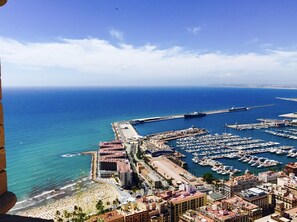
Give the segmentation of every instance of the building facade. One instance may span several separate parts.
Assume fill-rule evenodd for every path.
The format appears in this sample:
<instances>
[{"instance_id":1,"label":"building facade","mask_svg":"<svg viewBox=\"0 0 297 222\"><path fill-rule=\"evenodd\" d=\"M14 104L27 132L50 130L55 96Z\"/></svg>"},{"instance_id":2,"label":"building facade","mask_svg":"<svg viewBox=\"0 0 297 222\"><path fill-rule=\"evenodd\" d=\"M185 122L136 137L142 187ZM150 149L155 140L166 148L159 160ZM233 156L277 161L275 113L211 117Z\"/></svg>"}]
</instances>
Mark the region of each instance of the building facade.
<instances>
[{"instance_id":1,"label":"building facade","mask_svg":"<svg viewBox=\"0 0 297 222\"><path fill-rule=\"evenodd\" d=\"M171 222L178 222L179 218L182 214L186 213L187 210L194 210L200 207L205 206L207 201L206 196L207 195L199 192L198 192L191 194L187 192L185 192L179 196L175 198L173 198L169 201L170 203L171 218Z\"/></svg>"},{"instance_id":2,"label":"building facade","mask_svg":"<svg viewBox=\"0 0 297 222\"><path fill-rule=\"evenodd\" d=\"M297 175L297 163L295 162L291 163L288 163L286 166L285 164L284 171L288 176L290 173L295 173L293 174Z\"/></svg>"},{"instance_id":3,"label":"building facade","mask_svg":"<svg viewBox=\"0 0 297 222\"><path fill-rule=\"evenodd\" d=\"M248 172L247 171L244 175L235 177L231 177L230 180L224 183L223 186L222 194L226 196L226 197L230 197L234 196L234 194L246 189L248 189L256 186L259 184L258 177Z\"/></svg>"},{"instance_id":4,"label":"building facade","mask_svg":"<svg viewBox=\"0 0 297 222\"><path fill-rule=\"evenodd\" d=\"M8 191L7 183L6 162L5 142L4 125L3 109L2 102L2 93L1 72L1 60L0 63L0 214L2 214L7 212L15 205L16 201L16 197L13 193L9 192Z\"/></svg>"}]
</instances>

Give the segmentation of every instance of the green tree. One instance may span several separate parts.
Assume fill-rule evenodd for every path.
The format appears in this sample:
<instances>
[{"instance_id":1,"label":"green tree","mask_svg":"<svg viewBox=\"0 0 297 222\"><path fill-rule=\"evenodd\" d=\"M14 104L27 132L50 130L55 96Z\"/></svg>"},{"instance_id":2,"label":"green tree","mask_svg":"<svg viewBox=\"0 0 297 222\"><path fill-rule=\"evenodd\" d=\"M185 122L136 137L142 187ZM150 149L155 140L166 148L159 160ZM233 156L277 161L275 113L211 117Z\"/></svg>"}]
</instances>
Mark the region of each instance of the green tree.
<instances>
[{"instance_id":1,"label":"green tree","mask_svg":"<svg viewBox=\"0 0 297 222\"><path fill-rule=\"evenodd\" d=\"M206 173L203 175L203 179L209 184L210 184L215 180L217 179L212 175L214 174L210 173Z\"/></svg>"},{"instance_id":2,"label":"green tree","mask_svg":"<svg viewBox=\"0 0 297 222\"><path fill-rule=\"evenodd\" d=\"M99 200L96 205L96 208L98 212L98 214L100 214L104 213L104 206L102 200Z\"/></svg>"}]
</instances>

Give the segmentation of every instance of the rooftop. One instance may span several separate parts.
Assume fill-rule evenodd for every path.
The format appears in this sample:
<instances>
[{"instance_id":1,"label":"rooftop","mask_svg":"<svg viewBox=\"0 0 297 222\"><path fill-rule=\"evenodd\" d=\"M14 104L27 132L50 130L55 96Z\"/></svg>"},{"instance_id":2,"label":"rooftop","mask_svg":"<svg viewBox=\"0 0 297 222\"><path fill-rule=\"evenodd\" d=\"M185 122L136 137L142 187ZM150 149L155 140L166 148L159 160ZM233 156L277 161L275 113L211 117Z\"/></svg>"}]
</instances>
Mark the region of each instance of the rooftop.
<instances>
[{"instance_id":1,"label":"rooftop","mask_svg":"<svg viewBox=\"0 0 297 222\"><path fill-rule=\"evenodd\" d=\"M95 216L90 218L87 222L96 222L99 220L97 219L102 219L106 222L112 221L116 219L124 219L124 216L117 211L113 211L106 213L99 216Z\"/></svg>"},{"instance_id":2,"label":"rooftop","mask_svg":"<svg viewBox=\"0 0 297 222\"><path fill-rule=\"evenodd\" d=\"M262 190L258 188L249 188L251 189L244 190L236 194L246 199L255 199L259 197L263 197L268 195Z\"/></svg>"},{"instance_id":3,"label":"rooftop","mask_svg":"<svg viewBox=\"0 0 297 222\"><path fill-rule=\"evenodd\" d=\"M180 216L181 219L185 219L187 221L191 220L189 221L202 222L213 222L214 220L209 218L198 212L194 210L188 210L187 212Z\"/></svg>"},{"instance_id":4,"label":"rooftop","mask_svg":"<svg viewBox=\"0 0 297 222\"><path fill-rule=\"evenodd\" d=\"M239 197L236 196L222 201L223 202L225 202L234 206L245 209L250 210L258 209L259 207L256 205L248 202Z\"/></svg>"},{"instance_id":5,"label":"rooftop","mask_svg":"<svg viewBox=\"0 0 297 222\"><path fill-rule=\"evenodd\" d=\"M228 181L224 184L231 186L233 182L233 186L235 185L235 186L241 183L245 183L247 181L255 181L255 183L258 179L257 176L253 175L255 174L246 173L246 174L239 176L233 178L233 181L231 180Z\"/></svg>"},{"instance_id":6,"label":"rooftop","mask_svg":"<svg viewBox=\"0 0 297 222\"><path fill-rule=\"evenodd\" d=\"M292 163L288 163L285 167L287 167L297 169L297 162L290 162Z\"/></svg>"},{"instance_id":7,"label":"rooftop","mask_svg":"<svg viewBox=\"0 0 297 222\"><path fill-rule=\"evenodd\" d=\"M128 160L124 161L118 162L118 171L121 173L132 172L132 170L130 164Z\"/></svg>"},{"instance_id":8,"label":"rooftop","mask_svg":"<svg viewBox=\"0 0 297 222\"><path fill-rule=\"evenodd\" d=\"M204 196L206 195L202 193L197 191L194 193L189 193L185 191L181 191L183 192L175 193L175 196L169 201L173 204L176 204L186 201L193 199L199 198Z\"/></svg>"},{"instance_id":9,"label":"rooftop","mask_svg":"<svg viewBox=\"0 0 297 222\"><path fill-rule=\"evenodd\" d=\"M216 193L212 193L208 195L211 199L217 201L215 200L220 200L226 198L225 196L218 192L214 192Z\"/></svg>"},{"instance_id":10,"label":"rooftop","mask_svg":"<svg viewBox=\"0 0 297 222\"><path fill-rule=\"evenodd\" d=\"M116 140L115 141L103 142L102 142L99 144L100 148L120 148L125 146L123 144L122 141Z\"/></svg>"},{"instance_id":11,"label":"rooftop","mask_svg":"<svg viewBox=\"0 0 297 222\"><path fill-rule=\"evenodd\" d=\"M199 210L202 214L214 219L219 219L217 220L224 221L233 218L237 217L241 217L245 215L247 215L234 211L228 210L224 208L223 208L221 204L215 204L210 207L211 206L205 206L200 208Z\"/></svg>"}]
</instances>

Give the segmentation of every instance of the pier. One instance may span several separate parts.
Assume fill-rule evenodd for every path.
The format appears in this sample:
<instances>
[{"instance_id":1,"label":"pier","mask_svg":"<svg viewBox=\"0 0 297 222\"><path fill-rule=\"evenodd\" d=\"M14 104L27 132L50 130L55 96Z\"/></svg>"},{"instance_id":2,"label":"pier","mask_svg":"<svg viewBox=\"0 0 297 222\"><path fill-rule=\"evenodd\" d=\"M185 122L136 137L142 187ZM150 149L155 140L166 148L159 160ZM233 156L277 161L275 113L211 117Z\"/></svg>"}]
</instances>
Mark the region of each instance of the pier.
<instances>
[{"instance_id":1,"label":"pier","mask_svg":"<svg viewBox=\"0 0 297 222\"><path fill-rule=\"evenodd\" d=\"M192 127L191 128L182 130L170 131L153 134L146 136L148 138L154 140L164 141L168 141L178 139L180 138L194 136L199 135L203 135L208 133L208 131L204 129L200 128Z\"/></svg>"},{"instance_id":2,"label":"pier","mask_svg":"<svg viewBox=\"0 0 297 222\"><path fill-rule=\"evenodd\" d=\"M97 172L98 160L98 155L97 151L86 151L88 152L83 152L80 154L85 155L90 155L92 156L91 167L91 177L94 182L97 182L97 174L98 176Z\"/></svg>"},{"instance_id":3,"label":"pier","mask_svg":"<svg viewBox=\"0 0 297 222\"><path fill-rule=\"evenodd\" d=\"M286 120L265 119L258 119L259 123L241 124L227 124L226 127L238 130L246 130L259 129L276 128L286 126L290 124L290 121Z\"/></svg>"},{"instance_id":4,"label":"pier","mask_svg":"<svg viewBox=\"0 0 297 222\"><path fill-rule=\"evenodd\" d=\"M135 140L142 138L133 126L134 125L151 122L155 122L162 121L178 119L184 118L184 114L175 114L177 115L172 115L157 117L152 117L137 119L128 120L124 121L116 122L112 123L112 128L114 132L116 139L121 140L125 142ZM236 110L236 107L234 108L209 111L203 112L207 115L211 115L229 113L239 112L246 111L257 108L262 108L272 106L275 104L268 104L266 105L252 106L248 107L244 107L244 109ZM199 118L204 118L202 117L196 117Z\"/></svg>"},{"instance_id":5,"label":"pier","mask_svg":"<svg viewBox=\"0 0 297 222\"><path fill-rule=\"evenodd\" d=\"M174 115L165 116L157 117L151 117L147 118L135 119L128 121L132 124L138 124L150 122L160 121L171 120L175 119L184 118L184 115L186 114L178 114ZM230 109L222 109L220 110L216 110L203 112L207 115L210 115L227 113L231 113L235 112ZM244 107L245 109L239 110L236 112L245 111L246 111L257 108L263 108L272 106L275 104L267 104L266 105L252 106L248 107Z\"/></svg>"}]
</instances>

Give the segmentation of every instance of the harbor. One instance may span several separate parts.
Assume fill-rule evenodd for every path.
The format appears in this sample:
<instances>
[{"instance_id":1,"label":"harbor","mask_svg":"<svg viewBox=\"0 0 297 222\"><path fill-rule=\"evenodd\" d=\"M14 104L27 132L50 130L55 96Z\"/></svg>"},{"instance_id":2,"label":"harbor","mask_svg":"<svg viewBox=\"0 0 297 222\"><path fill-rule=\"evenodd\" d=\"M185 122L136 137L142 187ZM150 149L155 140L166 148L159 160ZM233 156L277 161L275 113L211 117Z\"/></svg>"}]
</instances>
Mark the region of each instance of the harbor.
<instances>
[{"instance_id":1,"label":"harbor","mask_svg":"<svg viewBox=\"0 0 297 222\"><path fill-rule=\"evenodd\" d=\"M220 159L236 159L248 164L252 167L258 168L273 167L280 165L282 162L272 159L257 156L253 154L269 153L275 153L278 155L282 155L292 153L296 150L291 146L282 146L277 142L268 141L268 142L259 139L247 138L225 133L220 135L219 134L194 137L189 137L176 140L176 148L184 150L184 151L193 155L192 161L201 166L210 166L212 171L223 175L240 173L242 171L231 166L229 166L220 162Z\"/></svg>"},{"instance_id":2,"label":"harbor","mask_svg":"<svg viewBox=\"0 0 297 222\"><path fill-rule=\"evenodd\" d=\"M280 142L272 140L268 141L250 136L242 136L231 133L210 134L207 129L192 127L180 130L165 131L158 133L153 133L145 135L138 133L137 126L143 126L147 123L151 124L166 120L183 119L191 121L203 119L209 115L228 113L238 115L237 113L246 112L252 109L272 106L272 104L267 105L244 107L232 107L228 109L224 109L205 112L196 111L192 113L183 114L159 117L151 117L118 122L112 124L114 133L116 138L127 143L133 143L140 144L141 150L155 158L161 155L172 155L176 150L185 155L187 160L181 161L174 158L170 160L181 166L191 166L191 162L200 167L211 170L217 175L229 175L243 173L243 167L235 167L235 165L242 164L247 168L259 170L277 167L281 167L283 163L279 158L271 158L260 156L270 154L280 157L285 156L290 159L294 157L295 151L294 146L283 146ZM266 130L262 133L270 134L274 136L282 136L286 138L297 139L297 134L294 130L274 131L267 130L272 128L285 128L292 125L291 120L285 119L279 119L257 118L258 123L240 124L225 124L225 128L237 131L254 130ZM172 147L172 140L175 145ZM189 155L191 156L189 163Z\"/></svg>"}]
</instances>

